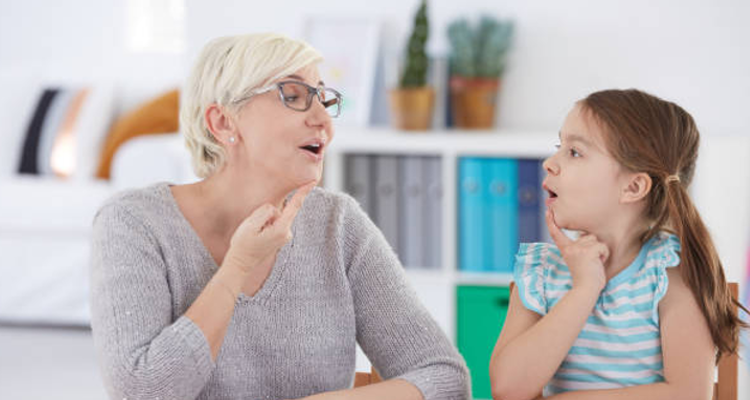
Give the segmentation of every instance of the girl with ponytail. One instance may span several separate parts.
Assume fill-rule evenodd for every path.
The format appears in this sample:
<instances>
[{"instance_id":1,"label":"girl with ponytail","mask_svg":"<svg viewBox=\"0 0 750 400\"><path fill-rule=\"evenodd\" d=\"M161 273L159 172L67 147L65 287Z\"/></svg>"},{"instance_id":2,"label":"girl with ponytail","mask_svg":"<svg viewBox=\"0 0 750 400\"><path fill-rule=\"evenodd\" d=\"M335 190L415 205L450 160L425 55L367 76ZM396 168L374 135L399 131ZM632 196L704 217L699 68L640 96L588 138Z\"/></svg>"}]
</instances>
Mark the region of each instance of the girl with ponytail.
<instances>
[{"instance_id":1,"label":"girl with ponytail","mask_svg":"<svg viewBox=\"0 0 750 400\"><path fill-rule=\"evenodd\" d=\"M490 375L495 400L533 399L541 392L556 399L712 399L715 362L723 355L737 353L739 330L748 326L740 320L734 306L746 309L730 295L720 259L709 233L688 193L698 155L699 133L693 118L682 107L638 90L610 90L593 93L576 104L567 117L560 132L559 150L543 163L547 174L542 187L548 192L546 221L555 245L545 243L521 244L513 273L515 284L506 321L491 358ZM560 228L580 232L576 240L569 239Z\"/></svg>"}]
</instances>

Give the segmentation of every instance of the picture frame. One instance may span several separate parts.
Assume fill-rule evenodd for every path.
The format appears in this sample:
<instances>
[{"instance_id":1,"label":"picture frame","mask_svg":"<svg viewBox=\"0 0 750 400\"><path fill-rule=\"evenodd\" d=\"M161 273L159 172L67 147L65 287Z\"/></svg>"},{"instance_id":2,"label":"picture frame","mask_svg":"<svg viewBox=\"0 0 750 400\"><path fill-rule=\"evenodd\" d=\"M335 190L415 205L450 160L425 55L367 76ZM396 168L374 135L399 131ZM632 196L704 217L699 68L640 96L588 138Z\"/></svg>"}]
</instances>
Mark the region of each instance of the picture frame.
<instances>
[{"instance_id":1,"label":"picture frame","mask_svg":"<svg viewBox=\"0 0 750 400\"><path fill-rule=\"evenodd\" d=\"M321 77L327 86L335 89L342 93L344 97L341 114L336 121L337 126L363 127L369 125L372 110L381 30L381 23L375 19L364 17L360 18L324 16L311 16L304 18L302 38L322 54L324 61L319 65Z\"/></svg>"}]
</instances>

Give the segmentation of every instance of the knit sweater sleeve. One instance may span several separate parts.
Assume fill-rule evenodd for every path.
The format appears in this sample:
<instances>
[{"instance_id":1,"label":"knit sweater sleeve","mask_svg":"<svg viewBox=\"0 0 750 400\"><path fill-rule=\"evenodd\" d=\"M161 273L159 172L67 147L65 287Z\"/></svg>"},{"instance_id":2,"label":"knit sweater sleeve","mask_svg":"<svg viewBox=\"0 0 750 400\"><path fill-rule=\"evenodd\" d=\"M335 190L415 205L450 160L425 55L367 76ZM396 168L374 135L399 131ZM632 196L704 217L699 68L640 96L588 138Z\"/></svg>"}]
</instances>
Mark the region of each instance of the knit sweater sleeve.
<instances>
[{"instance_id":1,"label":"knit sweater sleeve","mask_svg":"<svg viewBox=\"0 0 750 400\"><path fill-rule=\"evenodd\" d=\"M202 332L193 322L184 316L173 316L171 295L165 266L158 243L144 218L138 218L125 206L111 202L100 210L94 220L92 245L91 292L92 329L103 378L111 398L124 399L158 398L163 399L193 399L197 397L208 380L214 367L209 346Z\"/></svg>"},{"instance_id":2,"label":"knit sweater sleeve","mask_svg":"<svg viewBox=\"0 0 750 400\"><path fill-rule=\"evenodd\" d=\"M465 362L431 316L417 298L415 293L408 283L402 266L383 235L352 198L347 196L344 217L345 233L342 237L348 276L355 305L357 340L364 352L384 379L398 378L410 382L420 390L426 400L441 399L470 399L470 380Z\"/></svg>"}]
</instances>

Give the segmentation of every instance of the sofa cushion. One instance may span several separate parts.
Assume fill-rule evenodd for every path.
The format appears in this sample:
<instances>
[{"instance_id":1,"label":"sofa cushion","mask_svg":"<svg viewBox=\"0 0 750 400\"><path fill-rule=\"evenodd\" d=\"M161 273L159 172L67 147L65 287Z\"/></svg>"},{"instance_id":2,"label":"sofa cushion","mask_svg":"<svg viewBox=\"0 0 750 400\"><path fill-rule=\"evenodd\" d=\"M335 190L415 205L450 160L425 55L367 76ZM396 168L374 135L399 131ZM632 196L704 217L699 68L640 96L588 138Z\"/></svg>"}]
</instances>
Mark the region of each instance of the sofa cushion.
<instances>
[{"instance_id":1,"label":"sofa cushion","mask_svg":"<svg viewBox=\"0 0 750 400\"><path fill-rule=\"evenodd\" d=\"M198 180L192 169L190 154L185 145L183 136L178 133L171 134L147 135L136 137L122 145L116 154L112 163L111 178L112 185L117 188L143 187L154 183L164 181L176 184L192 183Z\"/></svg>"},{"instance_id":2,"label":"sofa cushion","mask_svg":"<svg viewBox=\"0 0 750 400\"><path fill-rule=\"evenodd\" d=\"M124 115L116 121L107 136L103 146L96 173L97 178L110 179L112 161L116 153L122 144L135 137L142 135L172 133L178 131L179 99L179 92L175 89L145 103L133 111Z\"/></svg>"},{"instance_id":3,"label":"sofa cushion","mask_svg":"<svg viewBox=\"0 0 750 400\"><path fill-rule=\"evenodd\" d=\"M76 133L82 107L90 90L84 89L47 88L43 91L40 97L24 136L24 140L19 168L19 173L46 175L57 175L63 177L70 177L76 168Z\"/></svg>"}]
</instances>

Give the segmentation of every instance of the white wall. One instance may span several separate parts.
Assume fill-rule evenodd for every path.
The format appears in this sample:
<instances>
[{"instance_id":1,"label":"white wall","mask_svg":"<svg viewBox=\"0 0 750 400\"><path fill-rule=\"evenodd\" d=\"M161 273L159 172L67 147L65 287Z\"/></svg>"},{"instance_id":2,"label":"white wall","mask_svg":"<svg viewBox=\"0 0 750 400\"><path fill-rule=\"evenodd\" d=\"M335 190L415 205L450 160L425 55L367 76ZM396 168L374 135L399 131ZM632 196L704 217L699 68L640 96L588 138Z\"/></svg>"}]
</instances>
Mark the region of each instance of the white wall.
<instances>
[{"instance_id":1,"label":"white wall","mask_svg":"<svg viewBox=\"0 0 750 400\"><path fill-rule=\"evenodd\" d=\"M43 84L84 84L91 83L112 85L120 92L118 109L125 110L133 107L145 98L166 89L180 85L187 69L184 54L153 54L135 53L127 49L126 0L74 0L62 2L51 0L30 0L22 1L0 0L0 83L9 81L24 86ZM0 117L7 117L1 111Z\"/></svg>"},{"instance_id":2,"label":"white wall","mask_svg":"<svg viewBox=\"0 0 750 400\"><path fill-rule=\"evenodd\" d=\"M484 10L498 16L515 18L517 25L517 36L503 90L499 127L524 129L529 128L556 129L572 103L594 90L613 87L637 87L676 101L696 116L705 134L739 133L750 134L750 113L746 112L750 99L750 27L747 21L750 5L747 1L651 0L581 0L553 1L432 0L428 5L431 28L430 50L434 53L447 52L445 29L447 22L460 15L472 17ZM188 0L188 52L190 61L207 40L217 35L253 31L277 31L297 36L307 15L370 16L386 21L392 27L390 35L400 42L405 40L417 4L417 0L343 1L324 0L313 2L297 0L270 2L235 0L206 1Z\"/></svg>"},{"instance_id":3,"label":"white wall","mask_svg":"<svg viewBox=\"0 0 750 400\"><path fill-rule=\"evenodd\" d=\"M638 87L676 101L694 114L705 134L750 134L750 113L746 112L750 97L750 25L745 21L750 12L750 2L739 0L720 0L709 2L697 0L636 0L622 1L570 0L563 2L551 0L497 2L488 0L434 1L429 2L431 28L430 51L435 54L444 54L448 48L444 32L447 22L458 15L477 16L480 10L517 20L517 35L502 93L499 127L519 129L556 129L573 101L596 89L615 87ZM0 77L17 77L51 81L112 79L126 92L151 92L181 82L197 52L208 39L224 34L259 31L276 31L297 36L306 16L371 16L389 24L390 48L398 48L406 37L417 2L413 0L347 1L322 0L315 2L296 0L269 2L241 0L187 0L187 54L134 54L126 49L125 1L74 0L61 2L51 0L1 1L0 6Z\"/></svg>"},{"instance_id":4,"label":"white wall","mask_svg":"<svg viewBox=\"0 0 750 400\"><path fill-rule=\"evenodd\" d=\"M458 15L475 16L483 10L501 17L513 17L517 24L516 41L502 90L499 120L500 128L540 130L556 130L573 102L596 89L637 87L677 102L693 114L707 140L704 144L696 182L695 199L718 243L731 280L742 279L745 253L750 240L750 188L749 158L750 116L750 2L742 0L609 0L528 1L462 0L431 0L429 6L431 29L430 51L434 54L447 53L446 24ZM194 57L207 40L220 35L245 32L276 31L299 37L303 21L309 16L373 17L388 23L387 44L392 50L403 46L418 0L341 1L327 0L310 1L186 0L187 51L181 54L134 54L125 47L125 1L74 0L63 2L52 0L0 1L0 82L26 80L44 82L111 81L123 91L120 109L128 109L144 98L182 81ZM12 124L16 114L8 113L4 103L0 105L0 125ZM742 393L747 393L748 375L743 371Z\"/></svg>"}]
</instances>

